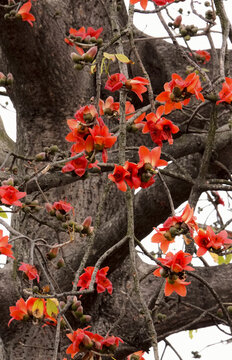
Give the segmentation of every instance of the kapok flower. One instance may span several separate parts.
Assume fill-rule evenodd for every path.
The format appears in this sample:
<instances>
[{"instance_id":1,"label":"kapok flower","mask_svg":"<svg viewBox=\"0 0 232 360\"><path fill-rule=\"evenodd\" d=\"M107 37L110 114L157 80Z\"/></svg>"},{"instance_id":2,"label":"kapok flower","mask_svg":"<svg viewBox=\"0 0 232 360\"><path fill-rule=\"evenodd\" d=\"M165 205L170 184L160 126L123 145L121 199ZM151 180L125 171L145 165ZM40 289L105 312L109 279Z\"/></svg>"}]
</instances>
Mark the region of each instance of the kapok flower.
<instances>
[{"instance_id":1,"label":"kapok flower","mask_svg":"<svg viewBox=\"0 0 232 360\"><path fill-rule=\"evenodd\" d=\"M37 271L36 267L30 264L25 263L21 262L21 265L18 270L21 271L23 271L27 276L29 280L33 280L36 279L39 284L39 275Z\"/></svg>"},{"instance_id":2,"label":"kapok flower","mask_svg":"<svg viewBox=\"0 0 232 360\"><path fill-rule=\"evenodd\" d=\"M21 208L22 204L19 200L20 199L26 196L26 192L20 192L14 187L10 185L4 185L0 187L0 200L2 204L20 206Z\"/></svg>"},{"instance_id":3,"label":"kapok flower","mask_svg":"<svg viewBox=\"0 0 232 360\"><path fill-rule=\"evenodd\" d=\"M211 192L214 197L215 201L216 206L217 205L221 204L221 205L225 206L224 200L223 200L217 191L213 191Z\"/></svg>"},{"instance_id":4,"label":"kapok flower","mask_svg":"<svg viewBox=\"0 0 232 360\"><path fill-rule=\"evenodd\" d=\"M106 278L107 273L109 269L109 267L105 267L97 271L96 278L95 280L97 285L97 292L100 293L104 292L106 289L111 295L113 290L112 284L109 279ZM80 291L81 290L88 289L91 281L92 275L94 271L94 267L88 267L84 269L86 271L79 278L79 280L77 284L77 287L81 287Z\"/></svg>"},{"instance_id":5,"label":"kapok flower","mask_svg":"<svg viewBox=\"0 0 232 360\"><path fill-rule=\"evenodd\" d=\"M154 177L155 173L156 173L155 169L156 167L165 166L168 164L167 161L160 159L161 152L161 148L157 147L149 151L149 149L142 145L139 149L139 155L140 161L138 165L139 169L139 174L141 177L141 186L142 188L146 188L150 186L155 182Z\"/></svg>"},{"instance_id":6,"label":"kapok flower","mask_svg":"<svg viewBox=\"0 0 232 360\"><path fill-rule=\"evenodd\" d=\"M135 352L127 356L127 360L145 360L143 357L144 353L145 352L141 350L136 352Z\"/></svg>"},{"instance_id":7,"label":"kapok flower","mask_svg":"<svg viewBox=\"0 0 232 360\"><path fill-rule=\"evenodd\" d=\"M167 114L176 109L182 109L182 105L186 105L189 103L191 95L195 95L198 100L204 101L204 97L200 92L202 89L200 81L199 76L194 73L189 74L184 81L179 75L174 73L172 76L172 81L164 84L164 92L160 93L155 99L160 102L165 102L165 106L164 110L165 114Z\"/></svg>"},{"instance_id":8,"label":"kapok flower","mask_svg":"<svg viewBox=\"0 0 232 360\"><path fill-rule=\"evenodd\" d=\"M76 159L70 161L66 163L66 165L62 168L62 172L64 173L68 172L73 171L79 176L81 177L85 174L86 170L86 168L91 168L96 167L100 169L97 165L97 161L96 161L93 163L88 163L88 160L87 160L85 155L82 156ZM77 155L76 153L72 153L71 156L73 156Z\"/></svg>"},{"instance_id":9,"label":"kapok flower","mask_svg":"<svg viewBox=\"0 0 232 360\"><path fill-rule=\"evenodd\" d=\"M35 21L35 17L31 14L30 15L31 5L32 7L31 1L29 1L27 2L21 6L19 10L16 15L20 15L22 19L22 21L27 21L32 27L33 25L32 21Z\"/></svg>"},{"instance_id":10,"label":"kapok flower","mask_svg":"<svg viewBox=\"0 0 232 360\"><path fill-rule=\"evenodd\" d=\"M102 151L102 156L103 162L107 162L108 158L106 149L111 148L117 140L117 136L112 136L112 133L109 132L109 128L106 125L102 126L96 125L91 129L92 128L89 129L91 136L88 137L86 141L87 142L86 146L86 150L88 153L93 151L94 150L98 151Z\"/></svg>"},{"instance_id":11,"label":"kapok flower","mask_svg":"<svg viewBox=\"0 0 232 360\"><path fill-rule=\"evenodd\" d=\"M205 64L210 61L211 57L209 53L207 51L203 50L199 50L195 51L197 61L202 63Z\"/></svg>"},{"instance_id":12,"label":"kapok flower","mask_svg":"<svg viewBox=\"0 0 232 360\"><path fill-rule=\"evenodd\" d=\"M165 267L169 268L171 273L181 273L186 270L187 271L192 271L195 269L194 268L188 265L192 260L192 255L191 255L180 250L175 254L171 253L173 252L168 252L163 260L163 258L159 258L156 260L159 260ZM163 274L159 272L164 270L163 267L160 267L154 271L154 274L158 276L163 276Z\"/></svg>"},{"instance_id":13,"label":"kapok flower","mask_svg":"<svg viewBox=\"0 0 232 360\"><path fill-rule=\"evenodd\" d=\"M63 214L65 214L69 212L74 209L72 205L69 203L65 201L61 200L57 202L53 202L52 209L60 211Z\"/></svg>"},{"instance_id":14,"label":"kapok flower","mask_svg":"<svg viewBox=\"0 0 232 360\"><path fill-rule=\"evenodd\" d=\"M149 83L150 82L146 79L141 77L135 77L135 78L127 80L125 83L125 85L127 89L132 91L136 93L136 94L142 102L143 100L143 98L141 94L146 92L147 90L147 88L143 85L148 85Z\"/></svg>"},{"instance_id":15,"label":"kapok flower","mask_svg":"<svg viewBox=\"0 0 232 360\"><path fill-rule=\"evenodd\" d=\"M72 344L67 348L66 352L67 354L71 354L72 359L75 355L76 354L81 351L80 349L80 345L82 345L82 343L85 337L85 341L89 340L88 343L91 344L91 336L90 334L94 335L88 331L85 331L86 327L85 329L78 329L72 333L66 335L71 340Z\"/></svg>"},{"instance_id":16,"label":"kapok flower","mask_svg":"<svg viewBox=\"0 0 232 360\"><path fill-rule=\"evenodd\" d=\"M114 92L120 89L123 85L127 79L126 78L124 74L120 73L116 73L112 75L111 75L106 82L105 87L105 89L110 90L108 91Z\"/></svg>"},{"instance_id":17,"label":"kapok flower","mask_svg":"<svg viewBox=\"0 0 232 360\"><path fill-rule=\"evenodd\" d=\"M132 163L128 161L127 160L124 166L124 167L129 173L129 175L126 175L125 178L126 183L128 184L131 189L136 189L140 187L141 183L141 179L138 173L139 171L139 169L138 164Z\"/></svg>"},{"instance_id":18,"label":"kapok flower","mask_svg":"<svg viewBox=\"0 0 232 360\"><path fill-rule=\"evenodd\" d=\"M114 102L114 100L112 96L110 96L106 99L105 103L101 98L99 101L99 111L100 115L107 115L111 116L115 114L115 113L119 113L119 110L120 106L119 102Z\"/></svg>"},{"instance_id":19,"label":"kapok flower","mask_svg":"<svg viewBox=\"0 0 232 360\"><path fill-rule=\"evenodd\" d=\"M100 341L102 348L105 346L106 347L110 347L113 351L112 346L115 350L119 345L119 342L124 343L122 339L118 337L112 336L108 336L108 337Z\"/></svg>"},{"instance_id":20,"label":"kapok flower","mask_svg":"<svg viewBox=\"0 0 232 360\"><path fill-rule=\"evenodd\" d=\"M21 298L16 302L16 306L12 306L8 309L10 309L10 314L11 318L9 322L8 323L8 327L12 321L15 320L19 320L28 319L29 317L27 309L27 303L23 300L25 299Z\"/></svg>"},{"instance_id":21,"label":"kapok flower","mask_svg":"<svg viewBox=\"0 0 232 360\"><path fill-rule=\"evenodd\" d=\"M225 76L225 81L222 85L222 89L219 93L220 100L217 101L216 104L223 102L231 103L232 99L232 78L226 77Z\"/></svg>"},{"instance_id":22,"label":"kapok flower","mask_svg":"<svg viewBox=\"0 0 232 360\"><path fill-rule=\"evenodd\" d=\"M168 249L170 244L174 242L176 236L180 235L193 236L193 231L198 229L196 222L196 218L194 215L194 210L187 204L181 216L176 216L170 217L164 222L163 227L158 229L153 228L158 232L152 236L152 242L156 243L160 243L160 247L163 252L166 253Z\"/></svg>"},{"instance_id":23,"label":"kapok flower","mask_svg":"<svg viewBox=\"0 0 232 360\"><path fill-rule=\"evenodd\" d=\"M130 0L131 5L132 4L135 4L139 2L140 2L141 7L145 10L146 10L148 2L148 0ZM168 4L166 3L171 3L175 1L176 0L151 0L157 5L162 6Z\"/></svg>"},{"instance_id":24,"label":"kapok flower","mask_svg":"<svg viewBox=\"0 0 232 360\"><path fill-rule=\"evenodd\" d=\"M190 282L185 282L185 281L178 278L176 280L167 278L166 281L165 288L164 290L165 296L169 296L174 292L175 292L180 296L185 297L187 293L186 286L192 283Z\"/></svg>"},{"instance_id":25,"label":"kapok flower","mask_svg":"<svg viewBox=\"0 0 232 360\"><path fill-rule=\"evenodd\" d=\"M16 258L13 255L12 249L11 251L12 245L7 243L9 242L8 241L9 237L7 236L3 236L3 230L0 230L0 254L5 255L14 259Z\"/></svg>"},{"instance_id":26,"label":"kapok flower","mask_svg":"<svg viewBox=\"0 0 232 360\"><path fill-rule=\"evenodd\" d=\"M147 121L142 131L144 133L145 133L149 132L152 140L154 142L159 146L162 147L162 141L168 140L169 144L172 145L173 141L172 134L176 134L179 130L178 126L174 125L172 121L160 116L162 115L164 110L164 106L160 106L157 110L156 113L149 113L146 117Z\"/></svg>"},{"instance_id":27,"label":"kapok flower","mask_svg":"<svg viewBox=\"0 0 232 360\"><path fill-rule=\"evenodd\" d=\"M210 226L207 226L206 232L202 229L198 229L198 235L194 238L195 242L199 247L197 251L197 256L202 256L208 251L219 251L223 250L227 248L232 244L232 240L228 238L228 233L224 230L216 234L214 232Z\"/></svg>"},{"instance_id":28,"label":"kapok flower","mask_svg":"<svg viewBox=\"0 0 232 360\"><path fill-rule=\"evenodd\" d=\"M192 257L189 253L185 253L181 250L175 254L171 253L172 252L167 253L165 258L157 258L165 267L160 267L153 272L154 276L162 277L166 278L165 291L165 295L168 296L174 291L178 293L181 297L186 295L186 290L185 286L189 284L184 281L186 276L185 275L185 271L192 271L195 269L188 265L192 261Z\"/></svg>"},{"instance_id":29,"label":"kapok flower","mask_svg":"<svg viewBox=\"0 0 232 360\"><path fill-rule=\"evenodd\" d=\"M127 187L125 181L126 176L130 177L130 173L124 167L120 165L116 165L115 163L115 166L113 174L109 174L108 177L111 181L115 182L115 183L119 190L123 191L124 193L127 189Z\"/></svg>"}]
</instances>

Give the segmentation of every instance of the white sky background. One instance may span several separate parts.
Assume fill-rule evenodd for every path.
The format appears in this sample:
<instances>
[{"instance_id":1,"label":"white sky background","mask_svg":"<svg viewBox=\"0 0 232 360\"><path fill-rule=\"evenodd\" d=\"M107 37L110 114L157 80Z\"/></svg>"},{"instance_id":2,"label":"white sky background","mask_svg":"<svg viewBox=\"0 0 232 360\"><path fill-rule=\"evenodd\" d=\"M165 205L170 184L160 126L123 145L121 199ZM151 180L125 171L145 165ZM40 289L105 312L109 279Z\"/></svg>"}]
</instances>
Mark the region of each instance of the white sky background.
<instances>
[{"instance_id":1,"label":"white sky background","mask_svg":"<svg viewBox=\"0 0 232 360\"><path fill-rule=\"evenodd\" d=\"M228 339L229 337L216 329L216 327L201 329L193 333L193 340L190 339L188 332L183 332L170 336L168 339L180 354L183 360L188 360L192 359L191 351L199 351L205 349L200 353L202 360L213 360L217 358L221 358L224 360L232 360L232 344L227 345L223 344L212 346L204 349L207 345L220 342L222 340ZM156 15L154 14L149 15L135 14L135 25L141 30L151 36L167 36L166 32L163 28ZM0 115L3 119L6 130L9 136L14 140L16 140L16 118L14 109L12 105L6 97L0 96ZM173 18L179 15L178 9L183 7L183 23L186 25L196 24L199 28L206 26L195 16L187 14L190 0L186 0L185 2L180 2L171 6L174 10L174 11L169 10ZM191 48L196 50L209 48L207 37L201 38L197 37L189 42L188 43ZM227 10L227 13L232 23L232 0L225 0L224 4ZM174 360L179 359L170 348L165 353L164 360ZM196 10L202 14L209 9L204 6L200 6L199 0L196 4ZM143 241L150 250L154 250L154 244L150 243L151 235ZM216 47L220 49L221 41L221 36L218 34L214 36ZM231 212L223 211L223 219L227 219L231 217ZM164 347L164 343L160 342L160 357ZM152 3L148 3L148 10L152 10L154 8ZM211 217L208 221L208 223L212 223L215 219ZM199 221L203 223L202 215L199 216ZM142 9L138 3L134 8ZM205 258L212 263L209 255ZM147 355L146 358L150 360L152 355ZM124 0L128 7L129 0ZM4 103L8 100L9 102L8 106ZM224 209L220 204L219 209L220 210ZM220 26L214 29L220 30ZM4 88L0 88L0 92L4 90ZM183 40L180 44L184 45ZM218 17L216 22L219 23ZM201 4L205 4L203 0Z\"/></svg>"}]
</instances>

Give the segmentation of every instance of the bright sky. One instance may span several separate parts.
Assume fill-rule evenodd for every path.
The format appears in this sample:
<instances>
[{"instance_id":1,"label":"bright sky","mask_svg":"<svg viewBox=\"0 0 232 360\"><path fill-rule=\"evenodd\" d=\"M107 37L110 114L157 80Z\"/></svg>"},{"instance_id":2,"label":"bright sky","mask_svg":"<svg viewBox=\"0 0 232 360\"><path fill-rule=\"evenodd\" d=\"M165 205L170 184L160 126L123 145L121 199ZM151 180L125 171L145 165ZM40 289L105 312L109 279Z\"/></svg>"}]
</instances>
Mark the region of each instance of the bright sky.
<instances>
[{"instance_id":1,"label":"bright sky","mask_svg":"<svg viewBox=\"0 0 232 360\"><path fill-rule=\"evenodd\" d=\"M213 360L217 358L223 358L223 360L230 360L232 352L232 344L227 345L221 344L204 348L208 345L220 342L229 338L230 337L218 331L215 327L210 327L212 328L201 329L196 332L193 332L193 339L190 339L188 332L183 332L170 336L168 339L173 346L177 349L183 360L188 360L192 359L191 351L200 351L201 349L202 360ZM152 36L167 36L166 32L163 28L155 14L148 15L146 14L135 14L135 24L139 29ZM10 102L6 97L0 96L0 116L2 117L7 132L15 141L16 137L16 118L14 108ZM195 24L200 28L206 25L195 16L188 15L187 11L188 11L190 0L186 0L185 2L180 2L171 6L175 11L170 12L174 19L179 15L178 9L183 7L183 23L187 25ZM209 48L208 40L205 38L201 38L197 37L189 42L189 46L193 49L205 49ZM174 360L179 359L170 348L166 352L163 360ZM199 13L204 14L207 9L204 5L200 5L200 1L195 1L195 8ZM224 4L227 10L228 15L232 21L231 0L225 0ZM216 47L220 47L221 42L221 38L220 34L214 35ZM145 241L147 247L152 250L150 241L151 235ZM161 355L165 344L162 341L159 346ZM228 212L224 212L222 217L228 217L232 214ZM153 10L153 4L149 3L147 10ZM151 355L146 355L147 360L151 360ZM126 5L128 6L130 0L125 0ZM135 8L142 9L138 3ZM4 90L4 88L0 88L0 92ZM203 0L201 4L205 4ZM219 30L218 26L215 30ZM5 104L6 100L9 104Z\"/></svg>"}]
</instances>

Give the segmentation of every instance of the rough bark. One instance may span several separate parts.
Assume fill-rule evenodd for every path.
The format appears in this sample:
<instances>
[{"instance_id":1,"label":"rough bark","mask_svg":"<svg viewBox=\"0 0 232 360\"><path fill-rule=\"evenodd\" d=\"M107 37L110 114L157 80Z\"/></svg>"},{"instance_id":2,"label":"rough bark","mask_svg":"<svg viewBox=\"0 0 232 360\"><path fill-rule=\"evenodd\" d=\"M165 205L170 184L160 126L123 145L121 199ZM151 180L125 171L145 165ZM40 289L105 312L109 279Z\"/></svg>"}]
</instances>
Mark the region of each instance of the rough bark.
<instances>
[{"instance_id":1,"label":"rough bark","mask_svg":"<svg viewBox=\"0 0 232 360\"><path fill-rule=\"evenodd\" d=\"M59 0L40 0L33 4L33 13L37 19L33 28L21 21L4 21L4 9L0 7L1 53L2 72L12 71L15 81L9 92L17 113L17 153L30 157L41 151L44 146L56 144L63 150L68 150L68 145L64 139L67 132L66 120L81 106L89 103L91 97L95 95L95 78L86 70L79 72L74 71L72 62L69 56L70 50L64 42L65 33L72 27L91 26L104 28L104 41L112 36L107 10L99 0L88 1L76 0L63 1ZM104 262L111 268L111 280L115 286L112 297L106 294L99 297L92 295L84 297L85 311L93 315L92 330L105 334L118 318L125 307L125 313L114 331L115 335L122 337L125 343L117 355L118 359L136 350L149 348L151 342L147 337L147 328L136 294L132 292L130 301L124 294L134 287L128 257L128 244L126 243ZM16 323L7 328L9 306L14 304L18 297L22 295L22 277L16 280L12 262L1 270L0 289L1 306L0 311L1 326L0 331L5 347L8 359L51 359L54 341L54 329L47 327L43 329L38 325ZM82 221L88 214L95 218L101 197L107 181L107 175L91 175L85 180L78 181L71 175L64 175L57 171L51 171L38 181L52 202L64 197L75 206L78 221ZM105 203L101 218L101 226L97 234L93 250L88 260L88 265L93 265L102 254L111 246L119 241L126 233L126 214L123 195L113 186ZM148 40L137 43L147 71L151 76L151 80L155 93L161 92L165 81L169 80L172 72L183 73L183 61L173 46L162 41ZM161 183L157 180L153 187L138 193L135 198L135 227L136 235L140 240L170 215L170 207ZM193 311L187 307L179 304L174 296L165 300L158 312L168 315L167 321L160 322L154 317L155 326L160 340L169 332L176 332L180 327L193 328L191 321L196 320L193 327L200 328L220 321L209 315L199 319L200 310ZM170 153L185 168L185 172L195 179L198 173L206 139L206 134L184 134L184 128L172 147L164 147L165 152ZM78 267L85 249L85 240L77 238L73 245L65 250L63 255L69 266L59 273L57 280L61 291L70 291L74 272ZM232 293L229 284L231 265L226 267L202 268L196 271L209 282L220 295L224 302L230 301ZM57 242L56 231L39 225L26 215L17 215L13 223L17 230L32 237L43 237L52 244ZM193 279L185 302L206 309L217 308L217 302L197 280ZM176 207L187 200L191 191L192 183L169 176L165 177ZM218 134L215 150L217 157L230 171L232 167L232 157L226 156L231 148L231 132L229 127L225 127L223 133ZM161 281L150 275L141 282L141 288L148 304L152 307L160 289ZM148 136L131 135L128 140L129 146L138 146L146 142L147 146L152 144ZM17 249L18 262L28 258L29 245L25 240ZM212 162L209 176L215 178L226 178L228 174ZM151 271L151 267L137 259L141 278L146 272ZM34 183L30 182L26 190L32 197L38 190ZM126 24L126 13L123 6L119 15L122 27ZM60 348L60 358L68 341L63 333ZM24 176L27 171L19 164L19 178ZM166 170L177 172L176 165L172 164ZM130 68L131 74L138 75L136 66ZM135 153L131 151L130 156L131 160L135 159ZM110 163L117 160L110 155ZM6 0L0 0L0 4L7 4ZM74 329L77 325L70 317ZM42 285L46 281L42 278Z\"/></svg>"}]
</instances>

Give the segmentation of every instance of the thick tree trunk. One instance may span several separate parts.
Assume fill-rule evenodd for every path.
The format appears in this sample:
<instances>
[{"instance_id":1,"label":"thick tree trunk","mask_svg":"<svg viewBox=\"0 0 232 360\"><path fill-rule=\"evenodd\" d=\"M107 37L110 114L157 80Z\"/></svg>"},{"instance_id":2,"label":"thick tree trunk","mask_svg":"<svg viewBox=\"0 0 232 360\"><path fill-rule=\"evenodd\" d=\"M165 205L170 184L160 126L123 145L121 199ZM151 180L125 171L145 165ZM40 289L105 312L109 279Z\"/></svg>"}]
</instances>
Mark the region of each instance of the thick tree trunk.
<instances>
[{"instance_id":1,"label":"thick tree trunk","mask_svg":"<svg viewBox=\"0 0 232 360\"><path fill-rule=\"evenodd\" d=\"M11 71L15 79L14 85L9 92L17 112L17 152L27 157L33 156L47 146L55 143L63 150L69 150L65 138L68 131L66 119L73 116L76 109L90 102L91 97L95 95L95 78L86 70L76 73L69 55L71 51L63 39L70 27L92 26L96 29L102 25L104 42L112 36L107 8L111 5L111 0L104 1L60 0L40 0L32 5L36 21L33 28L19 20L11 21L4 20L4 9L0 7L0 25L1 35L0 44L2 57L0 62L3 72ZM147 326L138 300L132 290L131 300L124 294L134 287L128 256L127 242L104 262L111 268L111 280L114 286L113 295L92 295L83 297L84 308L92 317L92 329L104 335L121 315L121 320L114 329L114 334L123 338L125 342L116 359L136 350L149 348L150 344L147 333ZM12 323L7 329L9 314L8 309L22 294L22 278L17 279L11 262L1 272L0 286L1 306L0 311L1 325L0 334L3 339L8 359L52 359L55 329L49 327L41 328L41 324ZM103 192L107 182L107 175L90 175L87 179L78 181L70 175L63 175L59 172L50 172L39 180L41 188L48 190L47 195L52 202L65 198L75 206L77 221L83 221L88 214L95 218ZM221 319L208 315L202 318L200 309L213 309L212 313L216 315L217 302L207 289L193 278L185 302L195 307L195 311L186 305L177 304L175 295L165 300L158 312L167 314L167 321L161 322L154 317L155 326L160 339L184 326L188 329L197 328L213 324ZM116 188L112 187L104 205L101 217L101 225L95 240L94 248L88 260L88 265L93 265L102 254L126 234L126 214L124 197ZM137 43L147 71L151 76L152 85L155 93L160 91L172 72L183 72L183 62L173 46L162 41L149 40ZM169 202L158 179L153 187L139 192L135 197L135 227L136 235L140 240L151 232L153 226L159 225L170 213ZM205 134L180 134L172 147L164 147L165 151L177 159L194 180L197 176L206 139ZM70 291L73 274L82 259L86 246L85 239L76 239L72 246L64 250L64 259L70 265L60 272L57 281L61 291ZM208 281L226 302L231 300L232 292L229 282L231 266L199 269L196 271ZM51 245L57 242L56 231L40 225L26 215L17 215L13 223L17 230L34 238L44 237ZM173 177L165 176L176 207L188 199L193 184ZM231 134L228 126L219 134L215 148L219 160L226 163L227 169L232 170L232 158L223 156L231 147ZM141 283L141 289L151 310L159 293L162 281L149 274ZM25 241L21 245L15 244L17 260L29 259L29 244ZM128 141L129 146L138 146L145 143L152 146L149 136L131 135ZM226 177L225 172L212 165L211 170L211 177ZM138 260L140 278L152 268ZM68 342L64 332L60 347L60 360L64 357L65 346ZM26 190L31 198L39 190L32 181ZM122 27L126 24L127 16L123 6L119 14ZM19 176L23 177L28 171L19 162ZM168 166L169 171L178 172L175 164ZM138 75L136 66L129 69L134 76ZM0 5L5 5L8 1L0 0ZM137 156L131 151L131 161ZM74 328L79 326L70 318ZM111 154L110 161L116 161ZM45 279L41 278L41 282L45 284Z\"/></svg>"}]
</instances>

